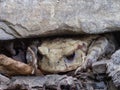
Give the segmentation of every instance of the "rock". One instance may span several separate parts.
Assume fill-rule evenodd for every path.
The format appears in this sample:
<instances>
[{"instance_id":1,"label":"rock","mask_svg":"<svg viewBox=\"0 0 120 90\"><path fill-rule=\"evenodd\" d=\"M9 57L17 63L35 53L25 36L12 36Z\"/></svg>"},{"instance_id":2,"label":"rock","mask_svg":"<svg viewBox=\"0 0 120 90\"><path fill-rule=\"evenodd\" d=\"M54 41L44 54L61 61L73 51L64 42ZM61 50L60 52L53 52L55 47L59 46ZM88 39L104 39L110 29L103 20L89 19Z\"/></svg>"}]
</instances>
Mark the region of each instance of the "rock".
<instances>
[{"instance_id":1,"label":"rock","mask_svg":"<svg viewBox=\"0 0 120 90\"><path fill-rule=\"evenodd\" d=\"M11 88L17 88L16 86L19 86L19 87L30 88L30 90L43 90L41 88L43 88L43 84L45 83L45 80L46 78L42 76L27 76L27 77L26 76L15 76L15 77L12 77L11 82L8 87L11 87ZM27 90L29 90L29 89L27 89ZM18 90L18 89L15 89ZM21 89L20 90L21 90ZM26 90L26 89L25 89Z\"/></svg>"},{"instance_id":2,"label":"rock","mask_svg":"<svg viewBox=\"0 0 120 90\"><path fill-rule=\"evenodd\" d=\"M77 76L78 80L80 80L80 82L83 82L81 83L83 87L84 86L84 88L82 90L107 90L107 88L108 86L106 85L106 83L105 83L105 79L101 79L99 78L98 80L96 77L101 77L99 74L97 76L94 75L92 75L93 73L91 73L91 76L90 73L87 73L85 74L85 73L81 73L80 75ZM83 74L83 75L82 74ZM81 89L80 90L81 90Z\"/></svg>"},{"instance_id":3,"label":"rock","mask_svg":"<svg viewBox=\"0 0 120 90\"><path fill-rule=\"evenodd\" d=\"M26 77L24 76L20 76L12 77L11 82L8 87L14 87L15 89L15 86L24 87L26 86L30 88L31 89L30 90L32 90L55 90L53 89L58 90L59 87L59 90L63 90L64 89L66 90L65 88L72 88L70 87L75 88L79 88L78 89L78 90L81 90L79 89L81 87L80 84L81 84L80 81L79 82L76 78L70 77L72 76L60 75L54 74L54 75L38 76L30 76ZM29 90L28 88L24 90ZM72 89L67 89L67 90L71 90ZM77 86L78 84L78 87L75 86ZM62 87L63 89L61 89ZM75 90L77 89L75 89L73 89Z\"/></svg>"},{"instance_id":4,"label":"rock","mask_svg":"<svg viewBox=\"0 0 120 90\"><path fill-rule=\"evenodd\" d=\"M0 55L0 73L1 73L8 76L17 75L32 75L33 68L30 66L24 63L17 61L13 60L13 59L8 57L4 55Z\"/></svg>"},{"instance_id":5,"label":"rock","mask_svg":"<svg viewBox=\"0 0 120 90\"><path fill-rule=\"evenodd\" d=\"M100 82L94 82L93 86L94 88L94 90L107 90L107 85L102 81ZM89 90L89 89L88 88L88 90Z\"/></svg>"},{"instance_id":6,"label":"rock","mask_svg":"<svg viewBox=\"0 0 120 90\"><path fill-rule=\"evenodd\" d=\"M96 34L97 33L101 33L113 31L120 30L120 11L119 13L120 8L120 4L119 0L98 0L92 0L88 1L84 0L73 0L75 1L68 0L62 1L64 0L34 0L36 1L30 0L4 0L0 0L0 40L6 40L10 39L27 37L36 36L45 36L56 35L71 34L88 33L92 33Z\"/></svg>"},{"instance_id":7,"label":"rock","mask_svg":"<svg viewBox=\"0 0 120 90\"><path fill-rule=\"evenodd\" d=\"M120 49L119 49L115 51L116 52L112 54L114 55L111 56L111 62L116 65L120 65Z\"/></svg>"},{"instance_id":8,"label":"rock","mask_svg":"<svg viewBox=\"0 0 120 90\"><path fill-rule=\"evenodd\" d=\"M120 90L116 88L118 87L115 87L115 86L112 81L111 79L108 83L108 90Z\"/></svg>"},{"instance_id":9,"label":"rock","mask_svg":"<svg viewBox=\"0 0 120 90\"><path fill-rule=\"evenodd\" d=\"M0 84L9 84L10 83L10 79L0 74Z\"/></svg>"},{"instance_id":10,"label":"rock","mask_svg":"<svg viewBox=\"0 0 120 90\"><path fill-rule=\"evenodd\" d=\"M118 50L114 53L113 54L111 57L110 61L111 62L107 63L107 72L112 79L113 82L116 87L120 87L120 49Z\"/></svg>"},{"instance_id":11,"label":"rock","mask_svg":"<svg viewBox=\"0 0 120 90\"><path fill-rule=\"evenodd\" d=\"M2 90L6 89L8 84L10 83L10 79L0 74L0 90Z\"/></svg>"},{"instance_id":12,"label":"rock","mask_svg":"<svg viewBox=\"0 0 120 90\"><path fill-rule=\"evenodd\" d=\"M4 90L31 90L31 89L28 85L22 84L14 84L9 86Z\"/></svg>"},{"instance_id":13,"label":"rock","mask_svg":"<svg viewBox=\"0 0 120 90\"><path fill-rule=\"evenodd\" d=\"M120 87L120 66L118 67L112 71L110 72L109 76L111 76L113 82L116 87Z\"/></svg>"},{"instance_id":14,"label":"rock","mask_svg":"<svg viewBox=\"0 0 120 90\"><path fill-rule=\"evenodd\" d=\"M106 73L107 70L106 63L110 61L103 60L102 61L98 61L92 64L92 69L94 74L101 74Z\"/></svg>"},{"instance_id":15,"label":"rock","mask_svg":"<svg viewBox=\"0 0 120 90\"><path fill-rule=\"evenodd\" d=\"M75 78L71 77L72 76L62 75L47 75L46 78L46 82L45 80L44 87L43 86L44 90L82 90L83 87L80 81Z\"/></svg>"}]
</instances>

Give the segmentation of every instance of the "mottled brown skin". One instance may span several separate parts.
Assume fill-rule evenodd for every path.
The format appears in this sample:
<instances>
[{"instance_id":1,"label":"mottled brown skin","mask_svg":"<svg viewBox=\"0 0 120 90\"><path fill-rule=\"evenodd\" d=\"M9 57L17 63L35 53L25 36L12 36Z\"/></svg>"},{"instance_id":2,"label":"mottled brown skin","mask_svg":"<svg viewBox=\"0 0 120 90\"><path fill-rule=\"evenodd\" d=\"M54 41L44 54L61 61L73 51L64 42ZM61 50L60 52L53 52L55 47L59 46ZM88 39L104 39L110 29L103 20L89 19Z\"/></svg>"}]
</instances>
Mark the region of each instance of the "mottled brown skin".
<instances>
[{"instance_id":1,"label":"mottled brown skin","mask_svg":"<svg viewBox=\"0 0 120 90\"><path fill-rule=\"evenodd\" d=\"M59 38L52 40L48 39L50 40L43 41L43 42L39 48L38 48L41 55L43 55L43 57L40 61L39 59L39 69L40 67L43 71L52 73L56 73L69 71L77 69L76 74L82 68L86 69L84 68L90 67L93 62L95 62L104 55L107 54L114 52L115 48L115 44L113 42L113 37L110 35L90 35L86 36L77 38ZM112 49L107 49L110 48Z\"/></svg>"}]
</instances>

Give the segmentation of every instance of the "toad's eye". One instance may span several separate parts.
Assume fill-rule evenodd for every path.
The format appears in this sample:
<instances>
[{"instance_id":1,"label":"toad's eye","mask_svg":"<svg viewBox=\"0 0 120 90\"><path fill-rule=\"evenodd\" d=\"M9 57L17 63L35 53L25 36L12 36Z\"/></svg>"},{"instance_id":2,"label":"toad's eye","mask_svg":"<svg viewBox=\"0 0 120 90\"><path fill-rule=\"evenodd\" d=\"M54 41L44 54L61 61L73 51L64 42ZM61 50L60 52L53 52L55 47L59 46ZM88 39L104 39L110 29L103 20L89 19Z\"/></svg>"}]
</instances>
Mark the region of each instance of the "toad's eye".
<instances>
[{"instance_id":1,"label":"toad's eye","mask_svg":"<svg viewBox=\"0 0 120 90\"><path fill-rule=\"evenodd\" d=\"M75 52L71 54L67 56L66 55L66 59L70 61L74 60L75 54Z\"/></svg>"}]
</instances>

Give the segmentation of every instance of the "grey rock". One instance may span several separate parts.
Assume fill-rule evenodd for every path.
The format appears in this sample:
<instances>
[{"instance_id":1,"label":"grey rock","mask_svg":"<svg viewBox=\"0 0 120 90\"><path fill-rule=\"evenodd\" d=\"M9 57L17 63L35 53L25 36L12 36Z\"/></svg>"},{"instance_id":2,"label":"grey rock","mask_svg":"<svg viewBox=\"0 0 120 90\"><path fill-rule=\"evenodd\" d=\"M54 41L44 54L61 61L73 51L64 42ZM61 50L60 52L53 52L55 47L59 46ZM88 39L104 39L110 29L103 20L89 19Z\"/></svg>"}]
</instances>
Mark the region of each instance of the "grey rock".
<instances>
[{"instance_id":1,"label":"grey rock","mask_svg":"<svg viewBox=\"0 0 120 90\"><path fill-rule=\"evenodd\" d=\"M0 85L5 84L9 84L10 83L10 79L9 78L4 76L0 74Z\"/></svg>"},{"instance_id":2,"label":"grey rock","mask_svg":"<svg viewBox=\"0 0 120 90\"><path fill-rule=\"evenodd\" d=\"M37 88L37 90L43 87L43 85L45 82L45 77L41 76L26 76L28 77L24 76L14 76L16 77L12 77L11 82L9 85L9 87L11 87L17 85L25 85L29 87L30 88L32 88L32 90L36 90Z\"/></svg>"},{"instance_id":3,"label":"grey rock","mask_svg":"<svg viewBox=\"0 0 120 90\"><path fill-rule=\"evenodd\" d=\"M111 57L111 59L112 63L119 66L120 64L120 49L116 50L115 52Z\"/></svg>"},{"instance_id":4,"label":"grey rock","mask_svg":"<svg viewBox=\"0 0 120 90\"><path fill-rule=\"evenodd\" d=\"M82 86L83 87L80 81L78 80L76 79L78 78L74 78L71 76L63 75L59 75L56 74L52 75L47 75L46 77L46 81L45 81L43 89L46 90L82 90Z\"/></svg>"},{"instance_id":5,"label":"grey rock","mask_svg":"<svg viewBox=\"0 0 120 90\"><path fill-rule=\"evenodd\" d=\"M107 72L112 79L113 82L116 87L120 87L120 49L118 49L118 51L117 49L115 53L113 53L113 55L111 57L110 62L106 64L107 68Z\"/></svg>"},{"instance_id":6,"label":"grey rock","mask_svg":"<svg viewBox=\"0 0 120 90\"><path fill-rule=\"evenodd\" d=\"M102 82L95 82L93 86L94 86L94 90L107 90L107 87L104 82L100 81Z\"/></svg>"},{"instance_id":7,"label":"grey rock","mask_svg":"<svg viewBox=\"0 0 120 90\"><path fill-rule=\"evenodd\" d=\"M11 82L8 87L8 89L9 90L9 89L9 88L17 88L15 90L18 90L18 89L19 88L16 87L24 88L28 88L26 89L20 89L21 90L51 90L55 89L57 90L59 89L58 88L62 88L59 86L63 85L61 86L66 86L66 88L68 84L70 87L78 88L78 87L80 88L81 82L75 78L74 78L70 76L65 75L61 75L53 74L54 75L39 76L26 76L28 77L24 76L18 76L12 77ZM51 89L46 89L46 88L50 88ZM63 90L64 89L60 89L59 90ZM75 86L80 85L77 87ZM10 90L13 90L13 89L10 89ZM81 89L77 89L80 90L81 90ZM67 90L69 90L68 88Z\"/></svg>"},{"instance_id":8,"label":"grey rock","mask_svg":"<svg viewBox=\"0 0 120 90\"><path fill-rule=\"evenodd\" d=\"M2 90L6 89L8 84L10 83L10 79L0 74L0 90Z\"/></svg>"},{"instance_id":9,"label":"grey rock","mask_svg":"<svg viewBox=\"0 0 120 90\"><path fill-rule=\"evenodd\" d=\"M115 31L120 29L120 1L118 0L21 0L0 0L0 40L4 40L18 38L38 36L46 36L55 35L68 34L91 33L99 33L110 32Z\"/></svg>"},{"instance_id":10,"label":"grey rock","mask_svg":"<svg viewBox=\"0 0 120 90\"><path fill-rule=\"evenodd\" d=\"M110 61L108 60L101 60L103 61L98 61L92 64L92 69L94 74L99 74L106 73L107 70L106 63Z\"/></svg>"},{"instance_id":11,"label":"grey rock","mask_svg":"<svg viewBox=\"0 0 120 90\"><path fill-rule=\"evenodd\" d=\"M37 89L33 89L28 86L29 85L23 84L11 84L13 85L9 85L6 89L3 90L35 90Z\"/></svg>"},{"instance_id":12,"label":"grey rock","mask_svg":"<svg viewBox=\"0 0 120 90\"><path fill-rule=\"evenodd\" d=\"M120 90L116 87L115 86L112 81L112 80L108 82L108 87L109 85L108 90Z\"/></svg>"}]
</instances>

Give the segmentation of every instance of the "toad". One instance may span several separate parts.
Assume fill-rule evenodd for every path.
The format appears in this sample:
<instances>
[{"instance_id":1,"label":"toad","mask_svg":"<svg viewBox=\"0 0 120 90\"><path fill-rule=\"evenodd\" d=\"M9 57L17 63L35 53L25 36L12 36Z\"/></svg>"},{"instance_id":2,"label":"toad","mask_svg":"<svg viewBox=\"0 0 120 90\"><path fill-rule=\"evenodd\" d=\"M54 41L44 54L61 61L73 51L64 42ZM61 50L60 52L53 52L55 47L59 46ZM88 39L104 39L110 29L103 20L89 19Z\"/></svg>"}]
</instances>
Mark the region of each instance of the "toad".
<instances>
[{"instance_id":1,"label":"toad","mask_svg":"<svg viewBox=\"0 0 120 90\"><path fill-rule=\"evenodd\" d=\"M71 38L61 38L44 40L40 46L38 48L39 52L42 56L42 58L38 60L38 66L41 70L45 72L54 73L65 72L77 69L76 73L77 72L82 68L86 69L87 68L91 67L92 63L98 61L96 60L100 60L103 57L107 55L109 58L109 55L113 53L115 50L115 46L114 39L112 35L104 34L106 35L86 35L81 37Z\"/></svg>"}]
</instances>

